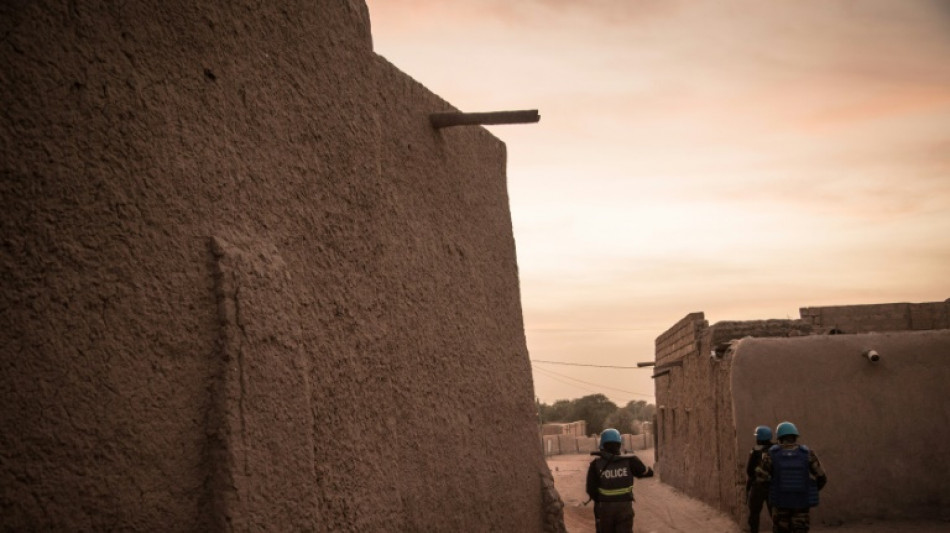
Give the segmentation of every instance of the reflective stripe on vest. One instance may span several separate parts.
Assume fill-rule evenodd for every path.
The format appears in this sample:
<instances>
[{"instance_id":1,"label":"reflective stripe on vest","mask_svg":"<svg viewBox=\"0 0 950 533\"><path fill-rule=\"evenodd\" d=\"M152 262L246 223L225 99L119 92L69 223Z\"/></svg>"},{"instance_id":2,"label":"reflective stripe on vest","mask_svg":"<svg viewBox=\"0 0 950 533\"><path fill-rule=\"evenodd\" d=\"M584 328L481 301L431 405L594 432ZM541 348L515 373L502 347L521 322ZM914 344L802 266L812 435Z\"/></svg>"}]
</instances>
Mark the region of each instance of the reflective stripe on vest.
<instances>
[{"instance_id":1,"label":"reflective stripe on vest","mask_svg":"<svg viewBox=\"0 0 950 533\"><path fill-rule=\"evenodd\" d=\"M633 501L633 487L634 480L632 460L628 458L614 457L614 461L603 458L597 460L596 465L598 472L598 497L601 502Z\"/></svg>"},{"instance_id":2,"label":"reflective stripe on vest","mask_svg":"<svg viewBox=\"0 0 950 533\"><path fill-rule=\"evenodd\" d=\"M633 490L633 485L617 489L611 489L599 488L598 490L601 495L606 496L621 496L627 494L631 494Z\"/></svg>"}]
</instances>

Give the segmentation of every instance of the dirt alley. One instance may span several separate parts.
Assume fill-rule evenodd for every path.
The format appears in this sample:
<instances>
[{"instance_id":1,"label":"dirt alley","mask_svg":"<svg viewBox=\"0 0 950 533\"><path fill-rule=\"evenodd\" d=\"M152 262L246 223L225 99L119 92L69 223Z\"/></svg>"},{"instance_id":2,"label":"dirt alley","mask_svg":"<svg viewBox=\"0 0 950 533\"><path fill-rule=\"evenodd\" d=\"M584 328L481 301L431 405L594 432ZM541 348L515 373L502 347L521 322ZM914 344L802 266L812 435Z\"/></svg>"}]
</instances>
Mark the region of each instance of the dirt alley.
<instances>
[{"instance_id":1,"label":"dirt alley","mask_svg":"<svg viewBox=\"0 0 950 533\"><path fill-rule=\"evenodd\" d=\"M739 533L748 530L744 523L741 527L727 515L661 482L659 477L636 480L634 487L635 503L634 533L664 533L668 532L713 533ZM594 533L593 504L583 505L587 498L585 491L586 471L592 456L585 454L552 456L547 458L556 486L564 503L564 519L568 533ZM884 533L902 532L913 533L938 533L950 531L950 523L937 521L890 522L866 522L831 526L813 525L811 531L815 533ZM642 450L635 453L649 466L654 463L653 450ZM763 523L770 525L763 513Z\"/></svg>"}]
</instances>

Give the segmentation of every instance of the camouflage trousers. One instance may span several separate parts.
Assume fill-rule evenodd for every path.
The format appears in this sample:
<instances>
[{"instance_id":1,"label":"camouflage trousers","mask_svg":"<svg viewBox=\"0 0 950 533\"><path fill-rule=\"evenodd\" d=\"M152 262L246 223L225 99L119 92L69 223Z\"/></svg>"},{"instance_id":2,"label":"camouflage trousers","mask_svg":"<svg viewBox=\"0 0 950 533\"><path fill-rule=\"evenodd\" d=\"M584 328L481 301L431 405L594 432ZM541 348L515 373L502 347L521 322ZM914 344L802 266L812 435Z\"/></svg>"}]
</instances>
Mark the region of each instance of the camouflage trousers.
<instances>
[{"instance_id":1,"label":"camouflage trousers","mask_svg":"<svg viewBox=\"0 0 950 533\"><path fill-rule=\"evenodd\" d=\"M771 516L773 524L773 533L807 533L810 528L810 524L809 509L803 509L772 508L772 512Z\"/></svg>"}]
</instances>

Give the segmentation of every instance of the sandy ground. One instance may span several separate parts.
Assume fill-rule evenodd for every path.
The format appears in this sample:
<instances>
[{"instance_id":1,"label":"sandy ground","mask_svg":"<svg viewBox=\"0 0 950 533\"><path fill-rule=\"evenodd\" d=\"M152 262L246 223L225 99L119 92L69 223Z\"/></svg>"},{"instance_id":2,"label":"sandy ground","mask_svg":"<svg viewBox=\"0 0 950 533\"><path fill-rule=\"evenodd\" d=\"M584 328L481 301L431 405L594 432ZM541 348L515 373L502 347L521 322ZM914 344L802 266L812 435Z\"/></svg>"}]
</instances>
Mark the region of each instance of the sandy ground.
<instances>
[{"instance_id":1,"label":"sandy ground","mask_svg":"<svg viewBox=\"0 0 950 533\"><path fill-rule=\"evenodd\" d=\"M738 533L742 530L730 518L707 505L688 497L654 477L636 480L634 485L635 511L634 532L681 532ZM592 458L588 455L562 455L549 457L547 462L552 472L556 487L565 505L564 509L565 525L569 533L594 533L593 503L584 505L586 500L585 483L588 464ZM636 453L646 465L652 465L654 461L653 450L643 450Z\"/></svg>"},{"instance_id":2,"label":"sandy ground","mask_svg":"<svg viewBox=\"0 0 950 533\"><path fill-rule=\"evenodd\" d=\"M698 532L703 533L739 533L748 530L744 523L742 528L728 516L705 504L689 497L655 478L637 479L634 486L635 504L634 533ZM553 475L556 487L564 503L564 519L568 533L595 533L593 504L583 505L587 498L585 491L586 472L591 457L585 454L552 456L546 459ZM930 521L926 522L866 522L836 526L812 526L812 533L904 533L947 533L950 529L950 522ZM653 450L644 450L636 452L646 465L652 465L654 461ZM769 531L770 523L763 513L764 532Z\"/></svg>"}]
</instances>

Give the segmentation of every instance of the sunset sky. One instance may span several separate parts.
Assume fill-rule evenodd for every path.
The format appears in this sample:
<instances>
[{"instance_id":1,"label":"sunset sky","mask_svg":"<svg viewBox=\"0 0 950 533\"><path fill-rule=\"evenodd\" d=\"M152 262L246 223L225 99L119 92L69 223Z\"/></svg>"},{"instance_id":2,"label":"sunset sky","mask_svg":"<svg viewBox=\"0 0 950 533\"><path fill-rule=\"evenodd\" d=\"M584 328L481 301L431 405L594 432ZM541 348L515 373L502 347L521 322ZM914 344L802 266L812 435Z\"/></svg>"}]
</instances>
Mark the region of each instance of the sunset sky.
<instances>
[{"instance_id":1,"label":"sunset sky","mask_svg":"<svg viewBox=\"0 0 950 533\"><path fill-rule=\"evenodd\" d=\"M654 339L689 312L704 311L708 321L798 318L801 306L940 301L950 298L950 0L795 0L779 1L583 0L368 0L375 51L463 112L538 109L542 120L536 124L487 127L508 147L508 185L530 359L622 367L653 359ZM546 403L601 392L620 406L634 400L654 401L651 369L632 370L533 363L536 396Z\"/></svg>"}]
</instances>

